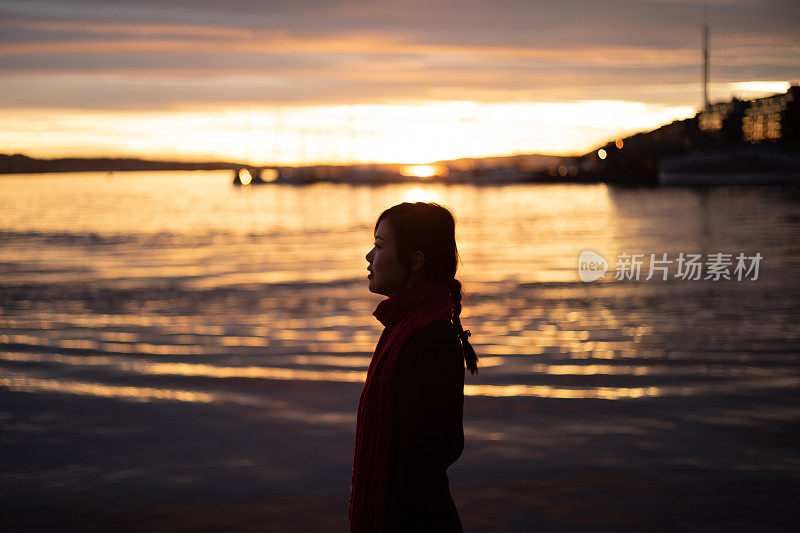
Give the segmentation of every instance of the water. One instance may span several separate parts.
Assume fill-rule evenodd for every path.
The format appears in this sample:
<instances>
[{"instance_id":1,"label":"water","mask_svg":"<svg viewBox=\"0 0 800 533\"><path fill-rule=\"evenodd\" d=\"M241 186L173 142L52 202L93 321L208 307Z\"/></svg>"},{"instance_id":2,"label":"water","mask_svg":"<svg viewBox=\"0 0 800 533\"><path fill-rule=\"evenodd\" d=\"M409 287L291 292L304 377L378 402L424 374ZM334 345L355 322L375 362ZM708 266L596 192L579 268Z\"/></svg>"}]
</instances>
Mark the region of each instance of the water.
<instances>
[{"instance_id":1,"label":"water","mask_svg":"<svg viewBox=\"0 0 800 533\"><path fill-rule=\"evenodd\" d=\"M547 469L612 468L659 469L666 481L677 466L722 472L778 473L795 479L800 461L789 441L797 437L800 344L799 323L800 197L797 187L632 189L595 185L390 185L377 187L325 184L235 189L227 172L147 173L0 176L0 417L3 421L0 481L22 499L60 498L66 493L131 497L142 492L212 498L295 492L346 498L358 395L380 328L371 312L382 297L367 292L366 263L376 216L400 201L437 201L455 212L465 298L462 320L481 359L480 375L466 378L466 454L449 470L453 489L476 490L490 479L528 478ZM762 254L757 280L615 280L613 268L620 253ZM586 284L578 279L577 257L585 249L601 253L613 267L602 280Z\"/></svg>"}]
</instances>

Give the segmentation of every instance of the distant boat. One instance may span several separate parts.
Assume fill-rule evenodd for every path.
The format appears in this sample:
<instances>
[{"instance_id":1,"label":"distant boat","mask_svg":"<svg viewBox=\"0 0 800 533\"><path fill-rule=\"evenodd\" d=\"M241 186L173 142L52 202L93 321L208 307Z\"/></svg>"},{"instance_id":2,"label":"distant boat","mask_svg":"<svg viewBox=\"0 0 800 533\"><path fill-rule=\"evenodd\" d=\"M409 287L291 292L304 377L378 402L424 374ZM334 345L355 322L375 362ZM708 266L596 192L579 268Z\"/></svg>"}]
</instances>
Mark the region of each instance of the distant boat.
<instances>
[{"instance_id":1,"label":"distant boat","mask_svg":"<svg viewBox=\"0 0 800 533\"><path fill-rule=\"evenodd\" d=\"M659 184L667 186L678 185L698 186L733 185L800 184L800 156L759 146L732 149L664 158L660 163L658 176Z\"/></svg>"}]
</instances>

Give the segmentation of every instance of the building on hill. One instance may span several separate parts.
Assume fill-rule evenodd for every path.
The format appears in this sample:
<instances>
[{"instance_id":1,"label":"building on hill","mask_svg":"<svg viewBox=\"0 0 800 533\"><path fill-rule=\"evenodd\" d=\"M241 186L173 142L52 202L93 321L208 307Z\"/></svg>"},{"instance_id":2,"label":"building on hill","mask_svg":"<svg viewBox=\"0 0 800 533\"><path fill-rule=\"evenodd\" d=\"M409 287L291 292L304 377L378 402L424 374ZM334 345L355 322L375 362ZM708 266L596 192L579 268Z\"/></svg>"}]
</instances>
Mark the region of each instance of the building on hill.
<instances>
[{"instance_id":1,"label":"building on hill","mask_svg":"<svg viewBox=\"0 0 800 533\"><path fill-rule=\"evenodd\" d=\"M742 121L746 110L751 103L735 98L729 102L722 102L710 105L697 114L698 124L699 130L711 136L719 141L734 143L739 143L742 139Z\"/></svg>"},{"instance_id":2,"label":"building on hill","mask_svg":"<svg viewBox=\"0 0 800 533\"><path fill-rule=\"evenodd\" d=\"M742 127L743 139L751 143L756 143L800 136L800 85L792 85L786 93L774 95L752 101L744 113L742 120Z\"/></svg>"},{"instance_id":3,"label":"building on hill","mask_svg":"<svg viewBox=\"0 0 800 533\"><path fill-rule=\"evenodd\" d=\"M748 101L738 99L709 105L689 119L675 121L648 132L643 132L611 142L581 157L581 167L584 173L590 174L602 181L638 184L656 184L663 161L668 159L674 162L684 158L688 161L700 160L698 156L714 153L713 162L735 162L741 159L739 152L749 144L756 145L747 150L748 160L755 166L775 163L783 173L785 165L781 153L793 154L800 148L800 86L794 84L784 93ZM720 168L731 166L720 163Z\"/></svg>"}]
</instances>

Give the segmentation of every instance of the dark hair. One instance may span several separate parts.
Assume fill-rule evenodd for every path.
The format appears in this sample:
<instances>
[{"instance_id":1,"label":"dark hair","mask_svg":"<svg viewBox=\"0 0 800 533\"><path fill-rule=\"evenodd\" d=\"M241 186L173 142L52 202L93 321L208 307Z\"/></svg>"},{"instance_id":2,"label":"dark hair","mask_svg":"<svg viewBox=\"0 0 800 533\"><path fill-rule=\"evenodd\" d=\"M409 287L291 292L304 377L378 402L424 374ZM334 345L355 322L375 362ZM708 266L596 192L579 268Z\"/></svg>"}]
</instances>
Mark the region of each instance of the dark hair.
<instances>
[{"instance_id":1,"label":"dark hair","mask_svg":"<svg viewBox=\"0 0 800 533\"><path fill-rule=\"evenodd\" d=\"M455 239L455 219L448 209L436 203L414 202L405 202L389 208L382 212L375 225L375 231L385 217L393 230L397 254L408 278L411 274L411 254L418 250L424 254L424 261L421 271L423 279L445 282L449 285L454 304L453 323L458 329L466 364L472 374L478 373L477 356L468 339L471 334L470 330L464 330L460 320L462 293L462 285L455 277L459 260Z\"/></svg>"}]
</instances>

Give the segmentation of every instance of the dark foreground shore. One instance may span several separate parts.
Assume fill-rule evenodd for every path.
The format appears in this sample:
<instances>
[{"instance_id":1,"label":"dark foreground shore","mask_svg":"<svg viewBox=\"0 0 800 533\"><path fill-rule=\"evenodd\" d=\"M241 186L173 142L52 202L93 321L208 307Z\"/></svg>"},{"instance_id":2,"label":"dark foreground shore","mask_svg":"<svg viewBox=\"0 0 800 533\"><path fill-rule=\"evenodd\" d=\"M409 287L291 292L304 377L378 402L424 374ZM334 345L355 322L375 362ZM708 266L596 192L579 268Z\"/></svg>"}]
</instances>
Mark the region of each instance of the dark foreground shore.
<instances>
[{"instance_id":1,"label":"dark foreground shore","mask_svg":"<svg viewBox=\"0 0 800 533\"><path fill-rule=\"evenodd\" d=\"M452 491L466 532L672 531L793 531L800 514L796 505L798 427L787 417L786 397L706 398L705 412L717 413L716 419L687 421L685 399L637 401L467 398L467 446L461 459L449 469ZM92 398L24 394L2 390L0 405L14 407L14 414L4 413L3 499L0 514L4 531L166 531L346 531L348 526L345 503L353 438L347 423L308 424L270 419L257 409L226 410L190 404L165 404L157 411L142 403L119 402L96 409ZM357 389L347 385L316 390L336 406L351 400ZM531 436L502 442L483 430L489 426L512 433L528 430ZM768 428L749 415L744 403L774 414ZM274 392L284 397L308 393L308 387L282 383Z\"/></svg>"},{"instance_id":2,"label":"dark foreground shore","mask_svg":"<svg viewBox=\"0 0 800 533\"><path fill-rule=\"evenodd\" d=\"M483 490L453 490L453 496L459 507L465 531L505 532L630 531L793 531L798 517L787 495L798 488L796 483L754 479L726 480L722 478L687 484L661 483L623 471L599 470L589 473L565 472L559 477L544 477L524 483L508 483ZM6 531L118 531L122 532L145 531L241 531L245 532L268 531L347 531L348 524L338 499L296 495L232 502L194 503L182 501L144 500L135 501L67 500L59 504L4 511L1 517Z\"/></svg>"}]
</instances>

